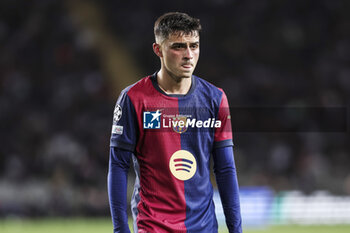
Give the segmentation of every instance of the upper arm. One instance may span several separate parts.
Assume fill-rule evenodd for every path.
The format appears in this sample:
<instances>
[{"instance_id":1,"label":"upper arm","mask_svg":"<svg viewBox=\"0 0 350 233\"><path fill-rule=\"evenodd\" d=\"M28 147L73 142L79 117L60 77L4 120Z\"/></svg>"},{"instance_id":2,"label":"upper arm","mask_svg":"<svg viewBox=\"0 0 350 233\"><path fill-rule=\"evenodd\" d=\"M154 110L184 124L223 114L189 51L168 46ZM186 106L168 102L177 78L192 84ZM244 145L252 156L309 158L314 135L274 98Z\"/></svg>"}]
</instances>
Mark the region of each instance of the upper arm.
<instances>
[{"instance_id":1,"label":"upper arm","mask_svg":"<svg viewBox=\"0 0 350 233\"><path fill-rule=\"evenodd\" d=\"M117 101L114 112L112 128L110 144L111 147L116 147L133 152L135 148L137 140L138 126L136 114L134 106L129 96L128 95L125 89L120 95Z\"/></svg>"},{"instance_id":2,"label":"upper arm","mask_svg":"<svg viewBox=\"0 0 350 233\"><path fill-rule=\"evenodd\" d=\"M214 148L229 146L233 146L232 133L231 122L231 118L229 106L227 98L224 92L221 89L222 93L219 108L218 107L217 119L221 121L221 127L215 129L214 140Z\"/></svg>"}]
</instances>

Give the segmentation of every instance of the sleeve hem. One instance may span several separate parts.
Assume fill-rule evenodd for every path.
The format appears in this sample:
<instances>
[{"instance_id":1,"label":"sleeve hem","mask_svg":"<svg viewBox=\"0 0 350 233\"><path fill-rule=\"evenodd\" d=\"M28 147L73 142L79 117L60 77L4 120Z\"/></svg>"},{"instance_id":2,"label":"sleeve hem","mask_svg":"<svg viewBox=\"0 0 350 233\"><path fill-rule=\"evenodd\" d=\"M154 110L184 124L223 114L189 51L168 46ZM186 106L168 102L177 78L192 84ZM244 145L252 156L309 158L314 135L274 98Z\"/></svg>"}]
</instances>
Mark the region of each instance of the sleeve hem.
<instances>
[{"instance_id":1,"label":"sleeve hem","mask_svg":"<svg viewBox=\"0 0 350 233\"><path fill-rule=\"evenodd\" d=\"M230 146L234 146L232 139L228 139L226 140L218 141L214 142L214 148L217 148Z\"/></svg>"},{"instance_id":2,"label":"sleeve hem","mask_svg":"<svg viewBox=\"0 0 350 233\"><path fill-rule=\"evenodd\" d=\"M134 152L135 148L135 145L119 141L111 139L110 142L110 147L115 147L129 151Z\"/></svg>"}]
</instances>

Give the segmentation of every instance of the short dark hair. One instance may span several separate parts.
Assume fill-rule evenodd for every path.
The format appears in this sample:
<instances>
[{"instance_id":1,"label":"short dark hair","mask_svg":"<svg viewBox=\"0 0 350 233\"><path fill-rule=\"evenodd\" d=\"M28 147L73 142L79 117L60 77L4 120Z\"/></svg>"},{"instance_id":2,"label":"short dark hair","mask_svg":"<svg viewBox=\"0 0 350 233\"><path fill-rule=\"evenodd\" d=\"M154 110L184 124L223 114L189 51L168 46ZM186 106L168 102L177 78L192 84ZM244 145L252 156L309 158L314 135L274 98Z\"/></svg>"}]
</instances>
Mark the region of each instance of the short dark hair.
<instances>
[{"instance_id":1,"label":"short dark hair","mask_svg":"<svg viewBox=\"0 0 350 233\"><path fill-rule=\"evenodd\" d=\"M170 12L164 14L157 19L154 26L154 30L155 38L160 37L166 39L168 38L170 34L177 33L182 33L187 35L189 34L196 33L200 34L201 28L200 20L196 18L194 18L185 13L177 12Z\"/></svg>"}]
</instances>

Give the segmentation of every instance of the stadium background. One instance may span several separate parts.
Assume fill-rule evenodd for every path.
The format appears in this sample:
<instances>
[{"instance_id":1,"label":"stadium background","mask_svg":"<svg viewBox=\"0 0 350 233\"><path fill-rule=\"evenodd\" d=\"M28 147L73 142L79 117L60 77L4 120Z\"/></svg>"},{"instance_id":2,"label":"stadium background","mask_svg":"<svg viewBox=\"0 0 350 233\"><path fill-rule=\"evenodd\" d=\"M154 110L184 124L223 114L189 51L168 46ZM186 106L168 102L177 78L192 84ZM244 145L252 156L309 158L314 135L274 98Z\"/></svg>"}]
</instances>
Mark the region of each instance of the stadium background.
<instances>
[{"instance_id":1,"label":"stadium background","mask_svg":"<svg viewBox=\"0 0 350 233\"><path fill-rule=\"evenodd\" d=\"M157 16L168 11L183 11L201 19L203 30L201 38L201 56L195 74L223 88L227 94L231 107L300 106L343 107L348 108L350 88L350 29L349 1L274 0L246 1L213 0L193 1L107 1L77 0L73 1L45 0L1 0L0 5L0 194L0 232L30 232L31 225L36 233L44 226L44 232L54 232L62 226L69 226L66 232L80 232L76 225L89 226L80 231L111 232L106 184L108 162L108 148L113 108L121 89L148 74L154 73L159 66L158 58L152 53L153 23ZM244 191L243 220L247 229L258 222L258 227L295 224L350 224L349 202L350 180L349 132L347 128L340 132L323 132L319 130L304 132L243 132L234 132L236 162L240 186ZM294 218L282 218L276 207L284 196L293 198L285 213L294 213ZM342 225L329 231L326 226L316 231L335 232L350 228ZM306 214L307 204L316 199L313 212ZM64 222L78 217L78 224ZM288 228L280 228L277 232L288 232ZM262 211L249 211L249 206ZM134 178L131 172L129 185Z\"/></svg>"}]
</instances>

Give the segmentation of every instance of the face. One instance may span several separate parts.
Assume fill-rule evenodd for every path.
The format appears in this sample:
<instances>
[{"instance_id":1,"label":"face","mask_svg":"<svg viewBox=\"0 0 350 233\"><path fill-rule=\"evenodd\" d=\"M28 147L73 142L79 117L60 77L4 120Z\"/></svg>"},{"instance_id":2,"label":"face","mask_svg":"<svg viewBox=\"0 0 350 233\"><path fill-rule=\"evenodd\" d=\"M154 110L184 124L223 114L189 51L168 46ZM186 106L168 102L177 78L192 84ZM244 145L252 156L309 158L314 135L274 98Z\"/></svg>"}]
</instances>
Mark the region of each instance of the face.
<instances>
[{"instance_id":1,"label":"face","mask_svg":"<svg viewBox=\"0 0 350 233\"><path fill-rule=\"evenodd\" d=\"M154 44L154 48L157 55L161 58L162 68L172 77L177 79L182 78L190 78L193 73L199 58L199 35L196 33L186 35L177 33L178 34L172 34L166 39L162 41L160 45L158 44Z\"/></svg>"}]
</instances>

